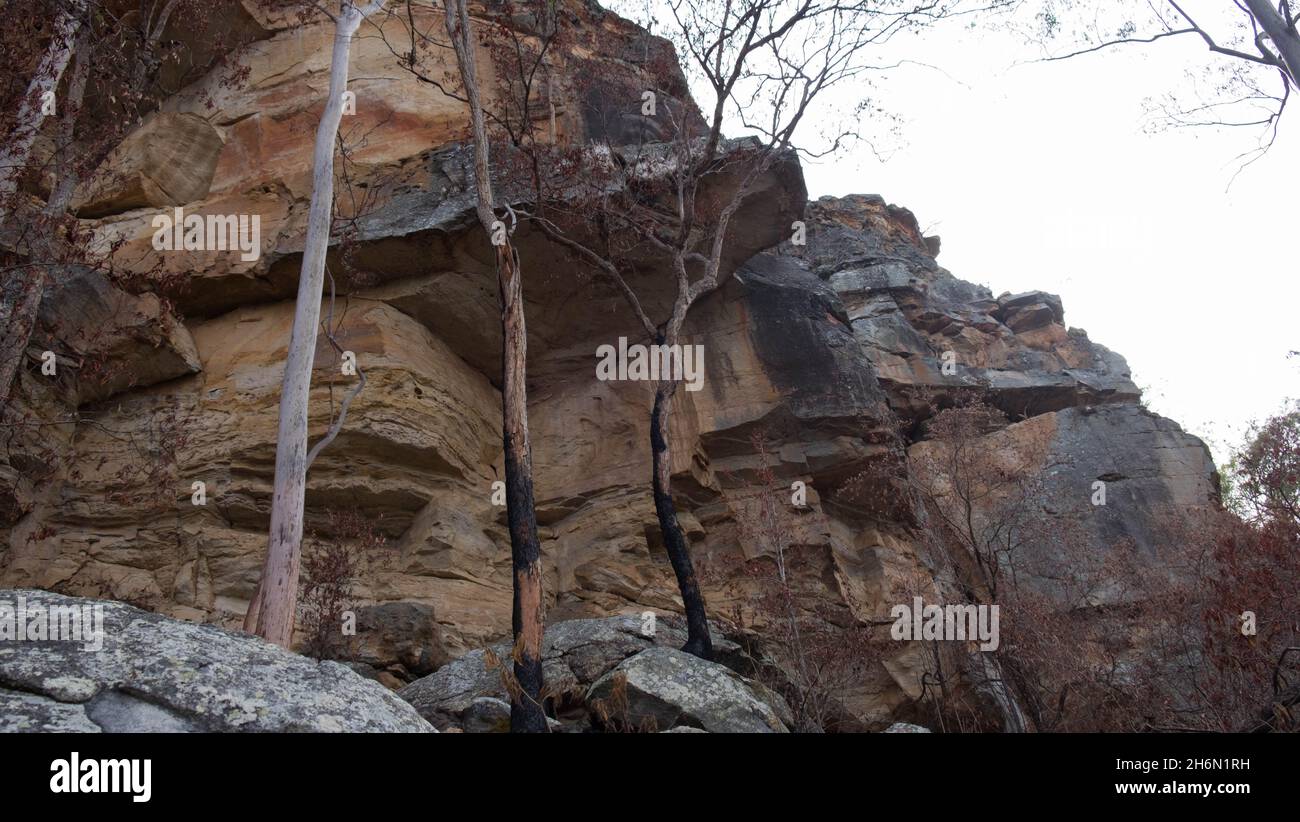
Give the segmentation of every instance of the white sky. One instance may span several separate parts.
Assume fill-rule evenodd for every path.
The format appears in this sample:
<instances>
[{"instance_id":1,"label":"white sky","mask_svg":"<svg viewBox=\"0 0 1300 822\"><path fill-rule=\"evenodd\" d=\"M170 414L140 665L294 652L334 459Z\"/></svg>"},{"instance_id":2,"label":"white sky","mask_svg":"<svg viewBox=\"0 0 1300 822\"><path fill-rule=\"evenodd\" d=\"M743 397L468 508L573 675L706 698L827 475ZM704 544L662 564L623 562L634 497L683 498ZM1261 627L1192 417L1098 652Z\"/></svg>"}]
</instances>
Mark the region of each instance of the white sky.
<instances>
[{"instance_id":1,"label":"white sky","mask_svg":"<svg viewBox=\"0 0 1300 822\"><path fill-rule=\"evenodd\" d=\"M1186 129L1147 133L1144 100L1188 84L1187 69L1204 64L1209 55L1193 38L1116 49L1063 62L1010 65L1017 54L1027 54L1016 37L958 30L925 34L926 51L942 54L942 73L914 67L897 71L883 86L886 107L906 118L896 150L881 163L868 150L805 170L811 196L869 191L913 210L924 228L943 237L940 262L955 274L1000 292L1039 289L1061 294L1068 324L1086 329L1091 338L1125 356L1151 407L1209 441L1221 461L1251 421L1277 412L1288 397L1300 396L1300 358L1287 358L1299 345L1300 278L1293 248L1298 222L1284 195L1300 177L1300 110L1290 112L1270 153L1234 177L1242 162L1234 158L1258 144L1257 129Z\"/></svg>"},{"instance_id":2,"label":"white sky","mask_svg":"<svg viewBox=\"0 0 1300 822\"><path fill-rule=\"evenodd\" d=\"M1271 152L1231 180L1242 163L1235 158L1258 142L1257 129L1189 129L1148 133L1144 101L1190 85L1189 73L1216 59L1193 37L1171 38L1156 44L1127 46L1062 62L1015 64L1039 55L1011 32L954 26L896 38L890 49L942 69L908 66L884 74L878 82L883 108L904 119L900 135L879 143L883 161L865 147L805 169L810 196L874 193L913 210L925 231L942 235L941 264L963 279L985 284L995 292L1040 289L1062 295L1068 325L1086 329L1091 339L1125 355L1150 407L1207 440L1221 462L1251 423L1280 410L1286 398L1300 396L1300 359L1286 356L1300 345L1296 319L1300 292L1293 242L1297 223L1283 196L1300 178L1300 108L1291 111Z\"/></svg>"}]
</instances>

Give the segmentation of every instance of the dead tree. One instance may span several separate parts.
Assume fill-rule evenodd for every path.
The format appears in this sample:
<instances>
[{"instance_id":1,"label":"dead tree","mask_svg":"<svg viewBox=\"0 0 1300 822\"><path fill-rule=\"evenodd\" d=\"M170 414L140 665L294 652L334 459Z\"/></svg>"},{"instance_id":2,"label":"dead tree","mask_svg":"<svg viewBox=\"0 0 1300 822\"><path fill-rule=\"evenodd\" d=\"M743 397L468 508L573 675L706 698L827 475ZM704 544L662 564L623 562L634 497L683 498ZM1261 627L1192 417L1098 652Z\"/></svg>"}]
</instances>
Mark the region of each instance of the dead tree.
<instances>
[{"instance_id":1,"label":"dead tree","mask_svg":"<svg viewBox=\"0 0 1300 822\"><path fill-rule=\"evenodd\" d=\"M295 621L301 556L308 461L309 396L332 221L335 143L342 117L349 69L349 51L353 37L364 19L381 9L387 0L377 0L360 7L350 0L341 0L335 27L328 96L316 135L313 157L313 187L294 320L291 333L282 386L268 550L259 585L244 625L269 641L287 648L291 643Z\"/></svg>"},{"instance_id":2,"label":"dead tree","mask_svg":"<svg viewBox=\"0 0 1300 822\"><path fill-rule=\"evenodd\" d=\"M540 73L546 71L547 56L557 39L555 6L547 0L515 6L532 14L533 36L523 36L511 26L496 26L476 36L465 0L445 0L442 31L421 29L412 0L408 0L401 18L404 43L386 42L399 64L418 80L465 104L470 116L470 140L473 152L474 206L478 224L493 244L501 315L502 347L502 428L507 517L512 559L512 671L506 675L511 699L511 732L547 732L549 728L544 709L545 692L541 660L544 625L544 603L535 504L526 386L527 338L521 257L512 237L519 222L508 201L500 202L492 180L498 175L492 147L497 141L517 150L536 145L532 112ZM481 44L492 59L500 88L484 88L475 49ZM454 76L441 70L447 50L453 53L456 65Z\"/></svg>"},{"instance_id":3,"label":"dead tree","mask_svg":"<svg viewBox=\"0 0 1300 822\"><path fill-rule=\"evenodd\" d=\"M0 148L0 225L6 220L11 210L11 200L18 188L18 181L26 167L34 143L46 116L45 95L55 92L74 52L74 39L84 20L86 5L85 0L63 3L55 23L54 32L20 106L14 129Z\"/></svg>"},{"instance_id":4,"label":"dead tree","mask_svg":"<svg viewBox=\"0 0 1300 822\"><path fill-rule=\"evenodd\" d=\"M446 30L454 49L461 82L470 109L474 158L476 213L481 226L491 238L495 247L502 328L502 416L507 515L512 550L513 593L512 616L514 678L519 688L511 690L511 732L545 732L549 730L542 704L543 677L541 655L544 624L540 553L535 510L527 408L526 375L527 342L520 260L505 224L497 218L492 187L488 132L474 50L475 44L465 0L445 0Z\"/></svg>"}]
</instances>

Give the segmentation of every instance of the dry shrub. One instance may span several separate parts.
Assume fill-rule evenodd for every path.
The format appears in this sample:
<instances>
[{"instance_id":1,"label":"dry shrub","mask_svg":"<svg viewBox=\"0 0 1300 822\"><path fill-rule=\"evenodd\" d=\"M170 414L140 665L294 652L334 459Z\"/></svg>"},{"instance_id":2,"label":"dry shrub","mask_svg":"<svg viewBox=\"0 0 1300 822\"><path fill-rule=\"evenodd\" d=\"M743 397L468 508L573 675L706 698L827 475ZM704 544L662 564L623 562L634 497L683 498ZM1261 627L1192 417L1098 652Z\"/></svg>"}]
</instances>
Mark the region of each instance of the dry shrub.
<instances>
[{"instance_id":1,"label":"dry shrub","mask_svg":"<svg viewBox=\"0 0 1300 822\"><path fill-rule=\"evenodd\" d=\"M489 671L497 670L503 687L512 706L521 700L530 698L519 682L514 672L514 664L522 660L523 654L522 635L512 647L509 660L504 660L491 648L484 648L485 668ZM548 717L553 718L557 704L561 706L569 706L580 700L584 691L555 693L548 683L544 683L539 695L542 712Z\"/></svg>"},{"instance_id":2,"label":"dry shrub","mask_svg":"<svg viewBox=\"0 0 1300 822\"><path fill-rule=\"evenodd\" d=\"M736 608L729 618L731 631L745 638L755 660L757 678L784 697L794 717L794 731L823 732L850 729L855 723L842 704L850 691L858 687L881 656L878 642L873 640L872 626L859 624L846 609L825 603L819 591L801 591L796 580L820 577L811 566L810 546L801 545L799 514L789 499L789 487L778 479L770 463L765 433L756 430L750 439L759 460L755 478L756 489L730 495L739 538L751 545L757 556L725 574L717 582L736 584L755 593L746 600L747 609Z\"/></svg>"},{"instance_id":3,"label":"dry shrub","mask_svg":"<svg viewBox=\"0 0 1300 822\"><path fill-rule=\"evenodd\" d=\"M356 609L354 588L360 569L359 558L382 549L386 544L385 538L376 529L371 519L356 510L328 512L329 539L314 535L306 542L303 561L303 590L299 605L300 624L305 636L304 653L319 659L340 659L349 656L348 642L343 632L344 613Z\"/></svg>"},{"instance_id":4,"label":"dry shrub","mask_svg":"<svg viewBox=\"0 0 1300 822\"><path fill-rule=\"evenodd\" d=\"M627 696L627 678L623 672L615 672L612 676L612 684L610 694L606 698L593 700L590 707L598 726L603 729L623 733L658 733L660 729L654 717L646 717L638 721L633 719L630 714L630 708Z\"/></svg>"}]
</instances>

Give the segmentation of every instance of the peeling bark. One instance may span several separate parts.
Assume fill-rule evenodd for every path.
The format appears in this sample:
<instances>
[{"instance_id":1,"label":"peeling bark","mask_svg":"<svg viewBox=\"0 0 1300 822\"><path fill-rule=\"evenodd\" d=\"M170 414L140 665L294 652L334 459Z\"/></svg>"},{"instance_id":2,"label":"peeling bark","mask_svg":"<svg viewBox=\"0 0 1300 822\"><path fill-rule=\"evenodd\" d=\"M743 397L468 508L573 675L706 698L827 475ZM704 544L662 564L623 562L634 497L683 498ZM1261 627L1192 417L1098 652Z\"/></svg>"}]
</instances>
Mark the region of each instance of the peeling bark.
<instances>
[{"instance_id":1,"label":"peeling bark","mask_svg":"<svg viewBox=\"0 0 1300 822\"><path fill-rule=\"evenodd\" d=\"M282 647L290 647L295 623L306 489L309 397L324 283L325 263L331 229L334 181L333 160L337 135L343 112L343 94L347 86L351 40L365 17L383 7L384 0L377 0L362 9L344 0L336 20L328 97L315 138L313 161L313 187L295 312L282 385L268 550L255 603L250 604L250 614L256 613L255 633Z\"/></svg>"},{"instance_id":2,"label":"peeling bark","mask_svg":"<svg viewBox=\"0 0 1300 822\"><path fill-rule=\"evenodd\" d=\"M520 260L507 235L497 249L497 268L503 338L502 357L502 425L507 508L514 581L512 612L514 677L519 689L511 689L511 732L549 732L549 726L542 704L544 684L541 656L544 622L539 540L537 534L527 410L526 371L527 341ZM476 68L469 17L464 0L448 0L445 10L447 31L453 46L470 111L475 153L476 212L483 229L492 237L496 220L491 187L489 145Z\"/></svg>"},{"instance_id":3,"label":"peeling bark","mask_svg":"<svg viewBox=\"0 0 1300 822\"><path fill-rule=\"evenodd\" d=\"M66 8L55 25L55 32L48 48L29 86L16 120L17 126L14 133L8 136L0 150L0 224L9 216L9 200L17 191L18 181L26 166L34 141L42 126L45 116L41 98L43 91L55 91L74 52L73 39L81 25L81 14L84 4L77 1Z\"/></svg>"}]
</instances>

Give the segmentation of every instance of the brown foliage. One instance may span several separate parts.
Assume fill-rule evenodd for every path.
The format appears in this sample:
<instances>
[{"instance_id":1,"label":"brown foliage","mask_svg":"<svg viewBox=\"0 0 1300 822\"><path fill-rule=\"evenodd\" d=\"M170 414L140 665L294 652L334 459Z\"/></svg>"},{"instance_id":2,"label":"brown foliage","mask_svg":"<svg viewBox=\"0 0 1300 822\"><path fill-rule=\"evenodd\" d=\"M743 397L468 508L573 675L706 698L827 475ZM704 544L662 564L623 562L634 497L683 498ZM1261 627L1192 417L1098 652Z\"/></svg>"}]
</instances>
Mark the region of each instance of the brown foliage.
<instances>
[{"instance_id":1,"label":"brown foliage","mask_svg":"<svg viewBox=\"0 0 1300 822\"><path fill-rule=\"evenodd\" d=\"M359 558L383 549L386 540L375 528L371 519L358 511L329 511L328 520L329 539L313 535L308 542L303 561L303 589L299 604L300 626L305 636L303 652L319 659L346 658L349 654L343 626L344 613L356 609L354 588L360 567Z\"/></svg>"},{"instance_id":2,"label":"brown foliage","mask_svg":"<svg viewBox=\"0 0 1300 822\"><path fill-rule=\"evenodd\" d=\"M747 599L747 609L737 609L729 619L733 631L750 639L757 664L757 678L784 696L794 716L796 732L821 732L848 729L850 721L842 703L850 690L859 684L880 658L878 642L873 641L872 627L860 624L822 599L822 591L802 591L796 580L812 576L806 567L808 546L800 545L799 512L788 501L789 487L778 479L769 459L765 433L756 430L750 439L759 460L754 479L756 490L731 495L739 537L759 556L725 572L711 569L709 575L722 584L730 584L755 593Z\"/></svg>"}]
</instances>

